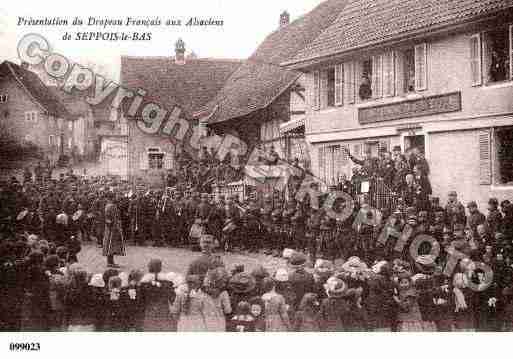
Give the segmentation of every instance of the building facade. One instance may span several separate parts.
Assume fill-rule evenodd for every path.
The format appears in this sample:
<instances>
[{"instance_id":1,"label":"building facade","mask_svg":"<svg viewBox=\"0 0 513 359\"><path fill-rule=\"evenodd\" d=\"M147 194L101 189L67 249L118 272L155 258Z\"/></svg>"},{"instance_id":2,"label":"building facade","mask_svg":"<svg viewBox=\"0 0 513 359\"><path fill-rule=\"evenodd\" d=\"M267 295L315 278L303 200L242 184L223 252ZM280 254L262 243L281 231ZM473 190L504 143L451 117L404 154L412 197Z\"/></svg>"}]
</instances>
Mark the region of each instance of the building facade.
<instances>
[{"instance_id":1,"label":"building facade","mask_svg":"<svg viewBox=\"0 0 513 359\"><path fill-rule=\"evenodd\" d=\"M452 7L447 7L444 0L434 1L431 8L422 7L416 1L407 1L397 4L382 0L361 0L348 4L335 23L292 61L283 65L305 72L307 93L306 139L310 146L314 173L326 184L334 183L340 175L350 176L353 165L344 148L359 158L365 150L376 156L380 148L390 149L399 145L404 152L414 148L424 152L430 167L430 177L434 194L446 201L448 191L456 190L463 201L476 200L484 208L489 197L504 199L513 195L513 135L513 83L512 79L513 33L512 2L491 1L487 2L455 1ZM377 21L375 11L381 14Z\"/></svg>"},{"instance_id":2,"label":"building facade","mask_svg":"<svg viewBox=\"0 0 513 359\"><path fill-rule=\"evenodd\" d=\"M35 146L38 152L55 165L62 155L71 155L73 148L73 129L75 117L71 115L55 95L44 85L36 74L28 70L27 66L21 66L5 60L0 66L0 118L2 125L18 143Z\"/></svg>"}]
</instances>

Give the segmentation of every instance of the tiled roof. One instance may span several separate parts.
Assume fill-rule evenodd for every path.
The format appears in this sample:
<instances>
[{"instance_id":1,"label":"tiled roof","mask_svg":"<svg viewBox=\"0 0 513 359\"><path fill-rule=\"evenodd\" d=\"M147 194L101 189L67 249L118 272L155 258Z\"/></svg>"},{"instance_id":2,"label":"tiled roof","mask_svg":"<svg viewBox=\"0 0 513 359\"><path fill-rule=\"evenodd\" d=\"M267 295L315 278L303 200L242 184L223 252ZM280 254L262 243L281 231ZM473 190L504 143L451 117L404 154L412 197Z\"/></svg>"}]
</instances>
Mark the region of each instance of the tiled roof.
<instances>
[{"instance_id":1,"label":"tiled roof","mask_svg":"<svg viewBox=\"0 0 513 359\"><path fill-rule=\"evenodd\" d=\"M51 115L64 119L70 119L74 117L69 113L65 107L60 101L48 88L35 73L9 61L4 61L0 66L0 74L11 74L32 98L36 102Z\"/></svg>"},{"instance_id":2,"label":"tiled roof","mask_svg":"<svg viewBox=\"0 0 513 359\"><path fill-rule=\"evenodd\" d=\"M382 42L388 41L420 31L430 31L440 27L454 25L475 19L485 15L496 13L513 6L513 0L351 0L332 24L312 42L302 50L290 62L284 61L285 64L297 63L344 52Z\"/></svg>"},{"instance_id":3,"label":"tiled roof","mask_svg":"<svg viewBox=\"0 0 513 359\"><path fill-rule=\"evenodd\" d=\"M299 72L288 70L279 66L283 62L289 60L293 57L310 42L316 38L337 16L343 8L346 0L326 0L310 12L267 36L257 49L241 67L235 71L222 89L217 95L206 107L211 110L217 108L208 123L217 123L247 115L257 110L267 107L277 97L293 84L296 79L300 76Z\"/></svg>"},{"instance_id":4,"label":"tiled roof","mask_svg":"<svg viewBox=\"0 0 513 359\"><path fill-rule=\"evenodd\" d=\"M170 57L121 57L121 85L131 90L143 89L147 92L146 99L151 100L170 111L176 106L180 107L187 118L191 118L193 113L202 107L215 96L229 77L240 65L242 61L234 60L212 59L187 59L185 64L181 65L175 63L174 58Z\"/></svg>"}]
</instances>

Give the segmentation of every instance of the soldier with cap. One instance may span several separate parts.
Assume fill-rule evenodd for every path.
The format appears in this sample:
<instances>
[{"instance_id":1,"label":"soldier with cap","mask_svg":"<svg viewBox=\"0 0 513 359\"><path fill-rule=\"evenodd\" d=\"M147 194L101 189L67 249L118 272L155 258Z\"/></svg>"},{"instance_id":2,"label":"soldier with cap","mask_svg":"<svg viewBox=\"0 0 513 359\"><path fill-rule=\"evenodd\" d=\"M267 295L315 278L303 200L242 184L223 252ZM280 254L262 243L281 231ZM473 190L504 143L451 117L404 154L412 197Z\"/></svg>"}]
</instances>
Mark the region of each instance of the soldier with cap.
<instances>
[{"instance_id":1,"label":"soldier with cap","mask_svg":"<svg viewBox=\"0 0 513 359\"><path fill-rule=\"evenodd\" d=\"M468 203L467 207L469 214L467 218L467 222L466 224L468 228L472 231L474 237L478 236L477 235L477 227L482 224L486 222L486 218L484 214L479 211L476 201L472 201Z\"/></svg>"},{"instance_id":2,"label":"soldier with cap","mask_svg":"<svg viewBox=\"0 0 513 359\"><path fill-rule=\"evenodd\" d=\"M501 213L499 209L498 210L499 204L498 199L496 198L490 198L488 202L488 215L486 216L486 220L488 227L492 233L500 232L499 231L502 225L502 220L503 218Z\"/></svg>"},{"instance_id":3,"label":"soldier with cap","mask_svg":"<svg viewBox=\"0 0 513 359\"><path fill-rule=\"evenodd\" d=\"M125 247L122 229L121 226L121 221L118 207L115 203L115 194L109 190L105 195L106 199L105 212L104 217L105 227L103 241L103 256L107 257L107 266L112 267L120 267L114 263L114 255L125 256Z\"/></svg>"},{"instance_id":4,"label":"soldier with cap","mask_svg":"<svg viewBox=\"0 0 513 359\"><path fill-rule=\"evenodd\" d=\"M465 224L466 221L465 210L464 206L458 200L456 191L450 191L448 195L448 200L447 204L445 208L446 217L446 221L451 227L458 223L461 224Z\"/></svg>"}]
</instances>

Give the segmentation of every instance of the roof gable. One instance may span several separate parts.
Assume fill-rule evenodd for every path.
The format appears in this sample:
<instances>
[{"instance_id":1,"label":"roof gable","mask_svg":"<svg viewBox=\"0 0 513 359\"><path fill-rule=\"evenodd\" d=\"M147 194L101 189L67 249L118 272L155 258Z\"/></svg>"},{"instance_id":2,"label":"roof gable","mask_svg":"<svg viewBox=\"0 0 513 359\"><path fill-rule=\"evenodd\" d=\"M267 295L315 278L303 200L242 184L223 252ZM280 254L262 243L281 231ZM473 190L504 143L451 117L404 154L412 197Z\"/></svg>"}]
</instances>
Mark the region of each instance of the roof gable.
<instances>
[{"instance_id":1,"label":"roof gable","mask_svg":"<svg viewBox=\"0 0 513 359\"><path fill-rule=\"evenodd\" d=\"M461 23L485 15L497 12L513 6L513 0L408 0L354 0L349 2L334 22L311 43L298 53L289 63L291 64L344 52L397 38L421 30L430 30L445 26Z\"/></svg>"},{"instance_id":2,"label":"roof gable","mask_svg":"<svg viewBox=\"0 0 513 359\"><path fill-rule=\"evenodd\" d=\"M9 74L14 78L33 100L51 115L59 118L68 119L72 118L72 115L70 114L59 100L48 88L35 73L9 61L4 61L0 66L0 73Z\"/></svg>"},{"instance_id":3,"label":"roof gable","mask_svg":"<svg viewBox=\"0 0 513 359\"><path fill-rule=\"evenodd\" d=\"M284 61L289 60L310 42L316 38L337 16L344 7L347 0L329 0L323 2L311 11L287 25L275 31L266 37L253 54L231 76L222 89L207 107L215 111L209 119L210 124L221 122L247 115L255 111L266 107L296 81L301 74L279 66Z\"/></svg>"}]
</instances>

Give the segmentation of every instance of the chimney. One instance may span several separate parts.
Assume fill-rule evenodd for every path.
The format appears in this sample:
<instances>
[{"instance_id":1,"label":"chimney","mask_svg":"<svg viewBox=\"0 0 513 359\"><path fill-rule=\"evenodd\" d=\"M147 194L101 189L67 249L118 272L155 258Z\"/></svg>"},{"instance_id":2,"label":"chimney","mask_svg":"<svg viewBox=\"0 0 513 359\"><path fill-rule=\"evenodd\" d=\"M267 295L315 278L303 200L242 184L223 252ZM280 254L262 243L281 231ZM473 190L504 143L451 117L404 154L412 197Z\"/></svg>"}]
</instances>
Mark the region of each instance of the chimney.
<instances>
[{"instance_id":1,"label":"chimney","mask_svg":"<svg viewBox=\"0 0 513 359\"><path fill-rule=\"evenodd\" d=\"M175 63L179 65L181 65L185 64L185 45L184 41L180 38L181 39L178 39L175 45Z\"/></svg>"},{"instance_id":2,"label":"chimney","mask_svg":"<svg viewBox=\"0 0 513 359\"><path fill-rule=\"evenodd\" d=\"M280 28L281 28L289 24L290 22L290 14L286 11L284 11L280 16Z\"/></svg>"}]
</instances>

